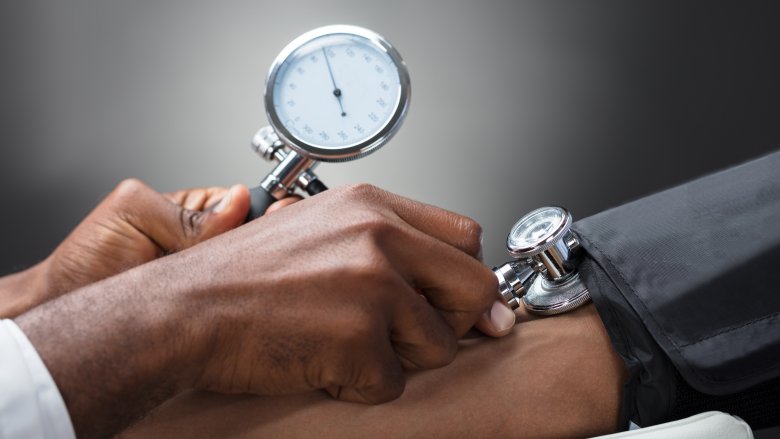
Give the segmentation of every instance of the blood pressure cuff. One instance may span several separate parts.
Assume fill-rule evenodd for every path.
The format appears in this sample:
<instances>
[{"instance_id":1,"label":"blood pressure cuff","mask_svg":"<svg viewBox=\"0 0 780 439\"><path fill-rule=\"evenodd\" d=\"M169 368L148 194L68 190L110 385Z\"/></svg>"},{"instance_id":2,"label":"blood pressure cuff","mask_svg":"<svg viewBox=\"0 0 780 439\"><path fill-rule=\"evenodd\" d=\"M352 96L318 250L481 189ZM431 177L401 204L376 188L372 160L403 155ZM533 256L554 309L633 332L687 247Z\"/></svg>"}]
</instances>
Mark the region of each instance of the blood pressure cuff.
<instances>
[{"instance_id":1,"label":"blood pressure cuff","mask_svg":"<svg viewBox=\"0 0 780 439\"><path fill-rule=\"evenodd\" d=\"M754 428L780 424L780 151L767 156L606 211L577 222L574 227L587 254L580 270L617 351L627 363L630 377L624 388L623 421L631 419L642 426L663 422L697 411L720 409L742 417Z\"/></svg>"}]
</instances>

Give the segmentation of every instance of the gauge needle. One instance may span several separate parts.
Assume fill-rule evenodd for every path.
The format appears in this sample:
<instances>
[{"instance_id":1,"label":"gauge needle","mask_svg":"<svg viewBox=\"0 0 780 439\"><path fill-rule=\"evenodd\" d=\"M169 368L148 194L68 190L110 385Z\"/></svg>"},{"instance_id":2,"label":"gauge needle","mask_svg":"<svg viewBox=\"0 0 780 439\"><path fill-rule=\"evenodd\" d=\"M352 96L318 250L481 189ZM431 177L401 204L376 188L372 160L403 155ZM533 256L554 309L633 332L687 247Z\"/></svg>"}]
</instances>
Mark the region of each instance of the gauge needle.
<instances>
[{"instance_id":1,"label":"gauge needle","mask_svg":"<svg viewBox=\"0 0 780 439\"><path fill-rule=\"evenodd\" d=\"M334 88L333 93L337 99L341 110L341 116L344 117L346 116L343 106L342 99L342 93L336 84L330 63L324 46L322 49L323 53L331 80Z\"/></svg>"}]
</instances>

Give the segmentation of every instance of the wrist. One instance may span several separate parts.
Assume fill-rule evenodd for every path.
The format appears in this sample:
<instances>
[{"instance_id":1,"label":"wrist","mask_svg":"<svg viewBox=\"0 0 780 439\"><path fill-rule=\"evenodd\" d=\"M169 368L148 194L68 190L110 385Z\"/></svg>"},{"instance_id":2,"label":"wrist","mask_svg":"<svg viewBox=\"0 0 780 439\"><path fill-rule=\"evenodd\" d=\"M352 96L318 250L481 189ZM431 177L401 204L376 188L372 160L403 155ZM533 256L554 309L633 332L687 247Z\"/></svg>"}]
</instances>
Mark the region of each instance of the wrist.
<instances>
[{"instance_id":1,"label":"wrist","mask_svg":"<svg viewBox=\"0 0 780 439\"><path fill-rule=\"evenodd\" d=\"M168 262L176 256L172 256L139 267L106 282L107 286L123 305L114 307L116 310L104 327L119 328L124 332L120 339L132 343L129 347L136 355L136 363L132 368L137 369L138 378L165 388L172 394L178 393L190 387L196 373L195 362L198 358L193 339L193 317L187 302L192 281L173 272L175 265ZM127 349L119 355L128 356Z\"/></svg>"},{"instance_id":2,"label":"wrist","mask_svg":"<svg viewBox=\"0 0 780 439\"><path fill-rule=\"evenodd\" d=\"M158 288L146 298L147 320L144 324L147 331L148 343L152 346L150 358L154 370L165 370L165 377L171 387L176 393L192 388L201 372L200 366L213 345L214 335L208 326L204 324L205 318L197 314L193 295L198 292L198 283L193 276L183 276L172 272L183 263L170 263L180 255L173 255L146 265L149 270L143 276L164 281ZM167 279L177 279L177 282L168 282ZM210 308L205 305L199 310Z\"/></svg>"},{"instance_id":3,"label":"wrist","mask_svg":"<svg viewBox=\"0 0 780 439\"><path fill-rule=\"evenodd\" d=\"M226 320L219 315L232 312L217 304L215 298L224 285L219 285L220 274L218 269L210 266L200 267L197 260L182 260L188 258L188 251L166 257L164 263L159 264L160 272L154 276L174 278L178 280L172 290L160 303L159 310L164 317L163 325L167 325L164 331L170 335L172 341L168 348L175 347L168 354L172 361L180 366L176 378L176 384L180 391L197 387L206 371L206 367L216 350L220 348L220 340L226 329L217 323ZM189 267L186 272L182 272L182 267ZM224 316L229 321L235 320L229 316Z\"/></svg>"},{"instance_id":4,"label":"wrist","mask_svg":"<svg viewBox=\"0 0 780 439\"><path fill-rule=\"evenodd\" d=\"M23 271L0 278L0 318L13 318L45 302L49 297L48 290L47 275L49 264L49 260L47 259L40 263Z\"/></svg>"},{"instance_id":5,"label":"wrist","mask_svg":"<svg viewBox=\"0 0 780 439\"><path fill-rule=\"evenodd\" d=\"M181 283L169 282L170 274L159 264L152 263L73 292L22 314L16 321L34 345L52 375L65 401L78 436L107 436L115 433L188 386L192 379L192 363L188 354L183 313L176 302L183 298Z\"/></svg>"}]
</instances>

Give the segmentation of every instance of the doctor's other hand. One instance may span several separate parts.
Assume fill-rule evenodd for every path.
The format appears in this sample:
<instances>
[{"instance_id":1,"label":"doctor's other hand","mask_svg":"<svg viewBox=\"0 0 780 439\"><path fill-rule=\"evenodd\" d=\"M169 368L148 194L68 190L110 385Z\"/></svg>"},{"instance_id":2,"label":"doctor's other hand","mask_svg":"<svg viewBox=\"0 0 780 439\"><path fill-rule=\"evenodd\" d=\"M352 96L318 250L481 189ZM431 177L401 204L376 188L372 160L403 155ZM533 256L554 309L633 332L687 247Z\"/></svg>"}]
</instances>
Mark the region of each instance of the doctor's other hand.
<instances>
[{"instance_id":1,"label":"doctor's other hand","mask_svg":"<svg viewBox=\"0 0 780 439\"><path fill-rule=\"evenodd\" d=\"M481 229L468 218L363 185L324 192L190 248L136 268L36 307L17 319L50 370L66 402L79 437L104 436L114 433L164 400L190 387L227 393L288 394L324 389L337 399L378 404L401 396L405 385L404 369L432 369L451 363L457 349L457 341L497 299L497 281L491 270L479 261Z\"/></svg>"},{"instance_id":2,"label":"doctor's other hand","mask_svg":"<svg viewBox=\"0 0 780 439\"><path fill-rule=\"evenodd\" d=\"M249 207L249 195L246 187L238 184L229 189L218 187L184 190L162 196L139 180L129 179L120 183L71 233L46 260L26 271L0 280L0 317L14 317L33 307L66 293L168 254L187 248L242 224ZM275 210L296 200L291 199L276 203L269 211Z\"/></svg>"}]
</instances>

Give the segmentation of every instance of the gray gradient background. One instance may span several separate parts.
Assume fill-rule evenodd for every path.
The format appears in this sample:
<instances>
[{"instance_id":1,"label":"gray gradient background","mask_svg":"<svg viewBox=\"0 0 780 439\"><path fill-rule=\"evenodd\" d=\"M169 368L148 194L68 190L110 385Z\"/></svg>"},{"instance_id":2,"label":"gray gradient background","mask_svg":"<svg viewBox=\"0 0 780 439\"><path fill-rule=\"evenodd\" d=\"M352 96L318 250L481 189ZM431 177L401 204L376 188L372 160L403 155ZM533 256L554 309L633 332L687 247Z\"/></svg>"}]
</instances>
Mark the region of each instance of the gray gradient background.
<instances>
[{"instance_id":1,"label":"gray gradient background","mask_svg":"<svg viewBox=\"0 0 780 439\"><path fill-rule=\"evenodd\" d=\"M366 181L399 193L472 216L484 225L486 262L493 265L504 261L503 238L515 219L530 209L547 204L565 205L579 218L780 147L778 95L780 32L778 7L769 2L613 1L284 1L6 0L0 3L0 207L0 274L24 268L43 258L118 181L134 175L161 191L238 182L255 185L270 168L249 150L248 141L256 129L266 123L261 97L265 73L279 50L298 34L318 26L337 23L359 24L382 33L396 45L409 65L413 87L411 111L403 129L385 149L359 162L321 166L319 173L330 186Z\"/></svg>"},{"instance_id":2,"label":"gray gradient background","mask_svg":"<svg viewBox=\"0 0 780 439\"><path fill-rule=\"evenodd\" d=\"M389 190L474 217L484 225L486 262L493 265L505 259L502 240L516 217L545 203L565 205L579 218L780 147L777 115L780 39L778 8L769 2L531 1L385 1L207 1L28 0L0 2L0 76L2 143L0 158L0 274L23 268L44 257L119 180L134 175L161 191L205 185L256 184L271 167L249 151L248 142L255 130L266 122L261 97L265 72L280 49L298 34L318 26L336 23L359 24L384 34L406 58L413 84L411 110L403 129L386 148L359 162L320 166L321 177L331 186L367 181Z\"/></svg>"}]
</instances>

